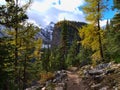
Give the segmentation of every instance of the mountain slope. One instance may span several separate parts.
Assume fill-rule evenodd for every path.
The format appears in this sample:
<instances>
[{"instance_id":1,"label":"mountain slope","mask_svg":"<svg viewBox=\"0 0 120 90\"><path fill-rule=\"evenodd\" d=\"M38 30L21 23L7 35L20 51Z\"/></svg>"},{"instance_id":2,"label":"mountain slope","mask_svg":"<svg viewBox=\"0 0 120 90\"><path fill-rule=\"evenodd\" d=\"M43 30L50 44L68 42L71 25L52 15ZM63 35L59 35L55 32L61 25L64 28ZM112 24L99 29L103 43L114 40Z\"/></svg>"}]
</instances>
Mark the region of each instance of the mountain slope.
<instances>
[{"instance_id":1,"label":"mountain slope","mask_svg":"<svg viewBox=\"0 0 120 90\"><path fill-rule=\"evenodd\" d=\"M75 37L77 37L79 41L80 39L80 38L78 34L79 34L78 29L79 28L83 26L84 25L86 25L86 23L82 22L68 21L61 21L57 23L56 23L53 30L53 38L51 43L52 47L58 47L60 45L61 41L61 37L62 25L65 23L63 22L67 22L67 28L69 33L68 37L69 35L69 41L71 44ZM76 35L78 36L75 36Z\"/></svg>"}]
</instances>

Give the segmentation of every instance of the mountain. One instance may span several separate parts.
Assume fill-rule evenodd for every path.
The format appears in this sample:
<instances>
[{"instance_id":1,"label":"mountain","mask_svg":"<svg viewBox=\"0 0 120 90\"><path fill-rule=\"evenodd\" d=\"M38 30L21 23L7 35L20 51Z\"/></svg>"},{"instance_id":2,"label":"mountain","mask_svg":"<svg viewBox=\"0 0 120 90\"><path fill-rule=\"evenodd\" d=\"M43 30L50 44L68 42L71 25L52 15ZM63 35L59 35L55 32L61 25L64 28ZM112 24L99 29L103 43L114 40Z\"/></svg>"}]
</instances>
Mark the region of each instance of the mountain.
<instances>
[{"instance_id":1,"label":"mountain","mask_svg":"<svg viewBox=\"0 0 120 90\"><path fill-rule=\"evenodd\" d=\"M50 44L50 43L52 39L52 34L55 22L54 24L54 22L50 22L50 24L44 28L39 29L42 30L38 33L37 34L35 37L36 38L42 38L43 42L43 44ZM5 28L3 25L0 25L0 38L6 36L6 35L3 31ZM7 36L8 36L8 35L7 34Z\"/></svg>"},{"instance_id":2,"label":"mountain","mask_svg":"<svg viewBox=\"0 0 120 90\"><path fill-rule=\"evenodd\" d=\"M49 44L51 43L53 30L55 23L54 22L50 22L50 24L44 28L41 28L41 31L35 36L38 37L42 38L43 42L44 45Z\"/></svg>"},{"instance_id":3,"label":"mountain","mask_svg":"<svg viewBox=\"0 0 120 90\"><path fill-rule=\"evenodd\" d=\"M51 42L51 46L52 48L55 47L59 47L61 43L61 35L62 37L61 32L63 28L63 24L66 23L67 27L66 25L68 32L68 39L70 44L72 44L73 41L76 37L79 42L80 40L78 28L80 28L84 25L85 25L87 24L83 22L69 21L63 20L65 21L61 21L55 24L53 31L53 38Z\"/></svg>"}]
</instances>

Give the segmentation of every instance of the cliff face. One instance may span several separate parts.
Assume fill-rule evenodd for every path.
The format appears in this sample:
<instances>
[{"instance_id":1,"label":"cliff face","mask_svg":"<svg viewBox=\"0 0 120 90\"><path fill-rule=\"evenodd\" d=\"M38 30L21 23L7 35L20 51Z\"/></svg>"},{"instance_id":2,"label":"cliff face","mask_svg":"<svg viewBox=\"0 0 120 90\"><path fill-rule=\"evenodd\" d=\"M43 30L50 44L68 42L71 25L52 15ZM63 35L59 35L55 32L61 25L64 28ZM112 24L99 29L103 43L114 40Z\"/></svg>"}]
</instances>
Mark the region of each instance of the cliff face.
<instances>
[{"instance_id":1,"label":"cliff face","mask_svg":"<svg viewBox=\"0 0 120 90\"><path fill-rule=\"evenodd\" d=\"M69 21L61 21L57 23L56 23L53 30L52 42L51 43L52 48L57 47L60 45L61 41L61 38L62 34L61 36L62 27L64 23L65 22L67 22L67 27L68 33L67 33L69 37L68 40L69 38L69 43L73 43L72 42L75 38L76 36L77 40L80 40L80 38L78 34L80 34L78 32L78 28L82 27L82 26L87 24L82 22Z\"/></svg>"},{"instance_id":2,"label":"cliff face","mask_svg":"<svg viewBox=\"0 0 120 90\"><path fill-rule=\"evenodd\" d=\"M56 47L56 46L60 45L60 41L61 33L61 28L56 26L56 23L55 26L53 30L52 38L51 47Z\"/></svg>"}]
</instances>

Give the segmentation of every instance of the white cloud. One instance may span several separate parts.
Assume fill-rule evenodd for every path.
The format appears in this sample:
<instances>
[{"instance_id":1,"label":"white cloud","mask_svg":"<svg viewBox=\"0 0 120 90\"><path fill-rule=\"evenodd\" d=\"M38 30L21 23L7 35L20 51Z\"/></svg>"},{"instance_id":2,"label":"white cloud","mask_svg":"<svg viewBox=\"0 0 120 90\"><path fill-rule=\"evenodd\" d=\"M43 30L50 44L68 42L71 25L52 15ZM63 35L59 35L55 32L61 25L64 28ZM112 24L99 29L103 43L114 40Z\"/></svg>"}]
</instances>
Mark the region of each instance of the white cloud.
<instances>
[{"instance_id":1,"label":"white cloud","mask_svg":"<svg viewBox=\"0 0 120 90\"><path fill-rule=\"evenodd\" d=\"M84 4L84 0L61 0L61 4L60 5L58 4L54 6L55 8L65 11L73 12L77 10L78 12L78 7Z\"/></svg>"},{"instance_id":2,"label":"white cloud","mask_svg":"<svg viewBox=\"0 0 120 90\"><path fill-rule=\"evenodd\" d=\"M79 8L78 7L84 4L84 0L31 0L33 1L31 5L30 4L30 8L27 10L27 14L29 18L29 20L28 21L33 23L37 25L37 24L43 26L43 27L47 25L52 21L56 23L57 22L60 20L63 20L64 18L68 20L82 21L85 21L83 16L84 16L83 12L79 10ZM25 4L26 4L26 2L30 1L28 0L19 0L19 5L21 6ZM1 1L3 2L5 0L0 0Z\"/></svg>"},{"instance_id":3,"label":"white cloud","mask_svg":"<svg viewBox=\"0 0 120 90\"><path fill-rule=\"evenodd\" d=\"M50 2L46 2L46 0L44 2L36 1L33 2L30 8L31 10L38 11L38 13L41 12L42 12L42 13L47 11L51 6L50 4L52 4Z\"/></svg>"},{"instance_id":4,"label":"white cloud","mask_svg":"<svg viewBox=\"0 0 120 90\"><path fill-rule=\"evenodd\" d=\"M84 4L84 0L34 0L33 3L32 3L30 8L27 13L28 13L29 19L31 20L33 20L37 23L43 25L41 26L45 26L47 25L52 21L56 23L57 21L62 20L65 18L65 19L69 20L82 21L80 22L85 21L83 16L84 16L83 12L78 9L80 8L77 8Z\"/></svg>"},{"instance_id":5,"label":"white cloud","mask_svg":"<svg viewBox=\"0 0 120 90\"><path fill-rule=\"evenodd\" d=\"M100 26L102 27L106 25L107 20L104 20L100 21Z\"/></svg>"},{"instance_id":6,"label":"white cloud","mask_svg":"<svg viewBox=\"0 0 120 90\"><path fill-rule=\"evenodd\" d=\"M108 20L101 20L100 23L100 27L104 27L106 25L107 21ZM87 21L88 25L89 24L91 23Z\"/></svg>"},{"instance_id":7,"label":"white cloud","mask_svg":"<svg viewBox=\"0 0 120 90\"><path fill-rule=\"evenodd\" d=\"M22 6L28 3L30 1L28 0L18 0L19 7L20 6ZM15 1L16 3L16 0Z\"/></svg>"},{"instance_id":8,"label":"white cloud","mask_svg":"<svg viewBox=\"0 0 120 90\"><path fill-rule=\"evenodd\" d=\"M58 16L58 21L65 20L63 19L74 21L72 20L84 22L85 20L83 16L78 14L70 13L66 13L68 12L64 13L60 13Z\"/></svg>"},{"instance_id":9,"label":"white cloud","mask_svg":"<svg viewBox=\"0 0 120 90\"><path fill-rule=\"evenodd\" d=\"M79 12L78 7L84 4L84 0L34 0L31 6L31 9L39 12L46 12L48 10L53 7L63 11L75 12L75 11Z\"/></svg>"},{"instance_id":10,"label":"white cloud","mask_svg":"<svg viewBox=\"0 0 120 90\"><path fill-rule=\"evenodd\" d=\"M5 0L0 0L0 5L2 5L6 3Z\"/></svg>"}]
</instances>

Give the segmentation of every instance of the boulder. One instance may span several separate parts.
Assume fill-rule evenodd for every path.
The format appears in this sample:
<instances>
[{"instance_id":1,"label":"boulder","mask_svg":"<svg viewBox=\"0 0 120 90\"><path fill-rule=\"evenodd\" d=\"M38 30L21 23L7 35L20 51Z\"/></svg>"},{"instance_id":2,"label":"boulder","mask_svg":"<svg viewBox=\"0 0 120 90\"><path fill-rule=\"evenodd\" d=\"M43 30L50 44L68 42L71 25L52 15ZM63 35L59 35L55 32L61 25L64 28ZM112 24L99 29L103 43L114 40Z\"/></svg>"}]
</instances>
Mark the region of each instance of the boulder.
<instances>
[{"instance_id":1,"label":"boulder","mask_svg":"<svg viewBox=\"0 0 120 90\"><path fill-rule=\"evenodd\" d=\"M99 75L104 73L104 71L102 70L90 70L89 69L88 74L92 76L93 75Z\"/></svg>"},{"instance_id":2,"label":"boulder","mask_svg":"<svg viewBox=\"0 0 120 90\"><path fill-rule=\"evenodd\" d=\"M84 82L88 84L88 87L90 87L90 90L92 89L93 90L93 89L98 90L111 90L115 87L117 89L113 89L116 90L119 90L120 88L120 76L119 78L120 74L120 64L115 64L112 62L108 63L106 63L97 65L95 68L90 68L88 69L84 68L80 69L82 70L84 75L83 76L82 80L84 80Z\"/></svg>"}]
</instances>

